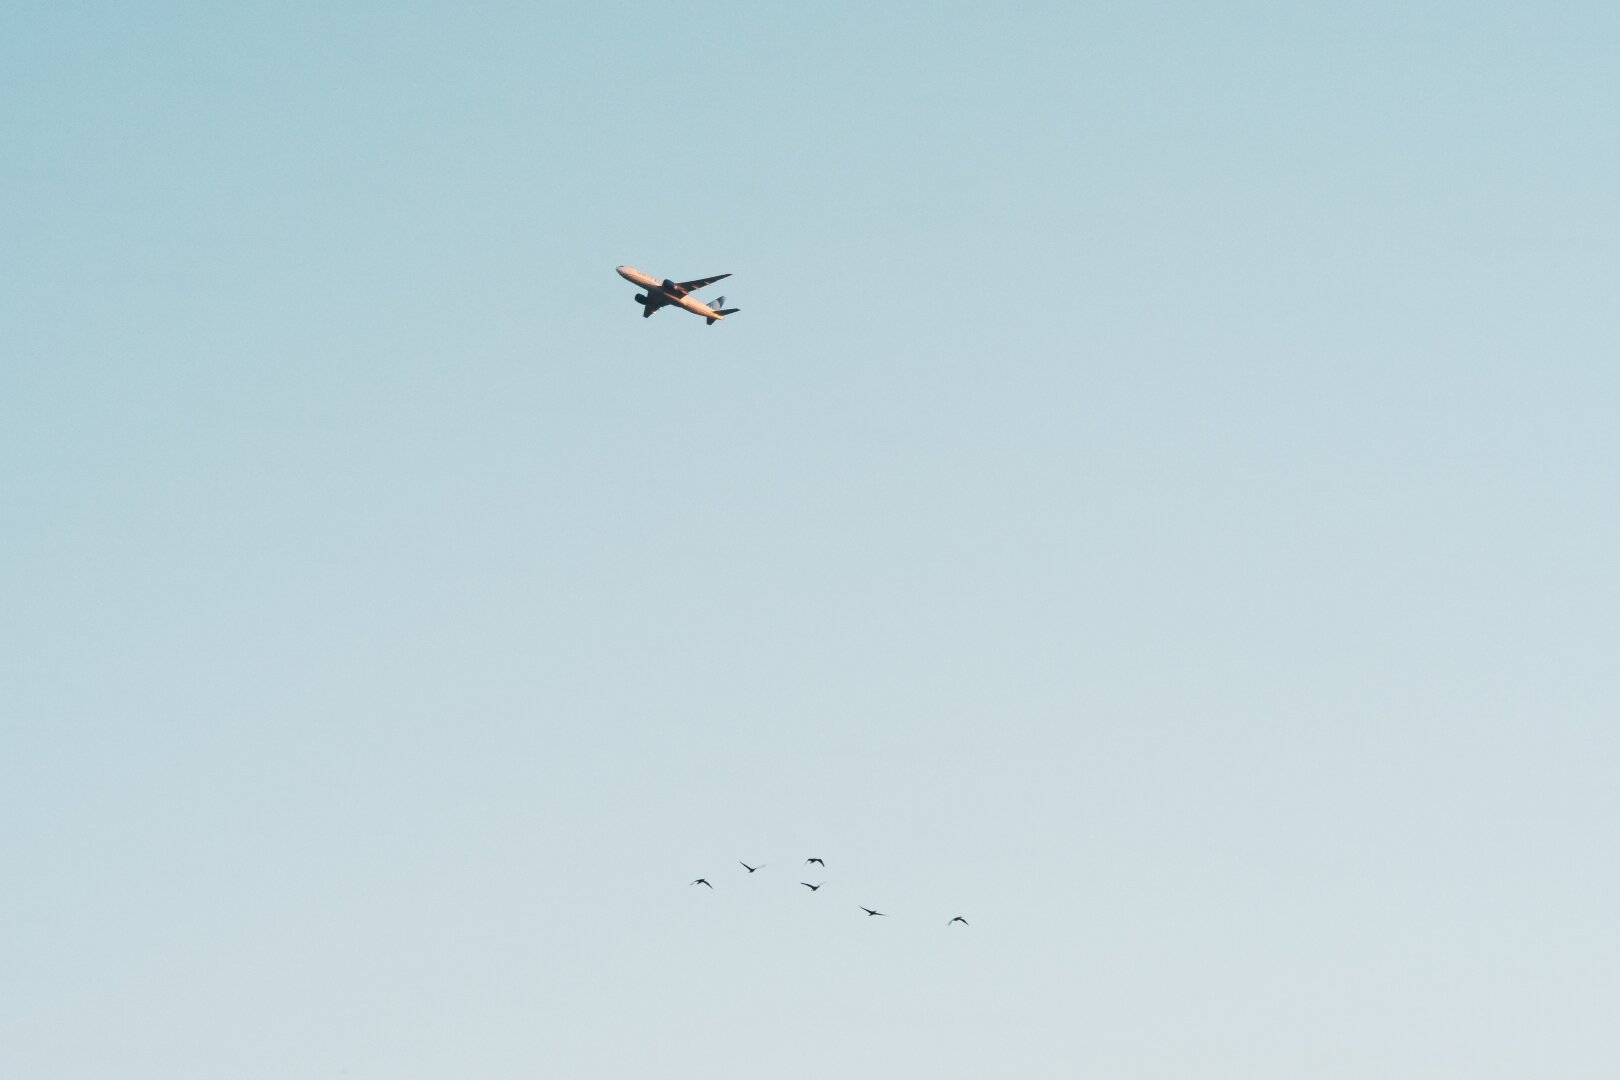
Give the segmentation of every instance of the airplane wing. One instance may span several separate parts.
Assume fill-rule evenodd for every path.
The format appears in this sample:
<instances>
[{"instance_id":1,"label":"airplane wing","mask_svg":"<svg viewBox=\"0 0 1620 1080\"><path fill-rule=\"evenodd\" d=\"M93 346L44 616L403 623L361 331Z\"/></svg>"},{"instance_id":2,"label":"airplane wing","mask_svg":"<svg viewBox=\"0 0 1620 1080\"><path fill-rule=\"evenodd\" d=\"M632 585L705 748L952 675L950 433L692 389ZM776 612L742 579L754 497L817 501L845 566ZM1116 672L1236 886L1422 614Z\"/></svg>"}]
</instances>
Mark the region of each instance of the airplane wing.
<instances>
[{"instance_id":1,"label":"airplane wing","mask_svg":"<svg viewBox=\"0 0 1620 1080\"><path fill-rule=\"evenodd\" d=\"M733 275L728 273L711 277L689 281L676 283L682 291L688 292L705 287Z\"/></svg>"}]
</instances>

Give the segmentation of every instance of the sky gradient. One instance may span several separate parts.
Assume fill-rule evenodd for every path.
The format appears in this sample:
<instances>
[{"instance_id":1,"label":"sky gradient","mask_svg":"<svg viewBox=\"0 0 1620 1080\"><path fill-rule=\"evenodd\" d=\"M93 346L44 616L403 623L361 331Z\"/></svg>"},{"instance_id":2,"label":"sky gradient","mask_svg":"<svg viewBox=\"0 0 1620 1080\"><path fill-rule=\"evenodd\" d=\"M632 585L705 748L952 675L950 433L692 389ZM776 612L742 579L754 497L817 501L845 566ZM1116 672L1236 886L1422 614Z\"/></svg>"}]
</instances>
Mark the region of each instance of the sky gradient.
<instances>
[{"instance_id":1,"label":"sky gradient","mask_svg":"<svg viewBox=\"0 0 1620 1080\"><path fill-rule=\"evenodd\" d=\"M1606 4L855 5L748 9L501 5L11 4L0 28L0 1074L22 1078L635 1077L1612 1078L1620 1068L1620 866L1620 559L1620 262L1620 11ZM713 327L673 309L642 320L619 264L678 279L733 272L720 288L741 313Z\"/></svg>"}]
</instances>

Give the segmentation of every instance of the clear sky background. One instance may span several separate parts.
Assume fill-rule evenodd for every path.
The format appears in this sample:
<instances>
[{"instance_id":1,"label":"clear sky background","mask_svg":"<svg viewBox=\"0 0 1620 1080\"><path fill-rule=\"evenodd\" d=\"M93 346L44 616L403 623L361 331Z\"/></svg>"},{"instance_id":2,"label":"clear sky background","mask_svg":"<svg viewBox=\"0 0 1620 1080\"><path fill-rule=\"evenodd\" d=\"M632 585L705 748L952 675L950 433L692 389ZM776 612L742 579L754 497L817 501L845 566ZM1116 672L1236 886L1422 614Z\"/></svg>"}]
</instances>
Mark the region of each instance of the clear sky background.
<instances>
[{"instance_id":1,"label":"clear sky background","mask_svg":"<svg viewBox=\"0 0 1620 1080\"><path fill-rule=\"evenodd\" d=\"M1620 1073L1620 708L1620 136L1620 10L1610 3L830 4L9 4L0 24L0 1075L21 1078L817 1077L1611 1078ZM717 274L740 314L714 327L674 310L643 321L617 263L678 279Z\"/></svg>"}]
</instances>

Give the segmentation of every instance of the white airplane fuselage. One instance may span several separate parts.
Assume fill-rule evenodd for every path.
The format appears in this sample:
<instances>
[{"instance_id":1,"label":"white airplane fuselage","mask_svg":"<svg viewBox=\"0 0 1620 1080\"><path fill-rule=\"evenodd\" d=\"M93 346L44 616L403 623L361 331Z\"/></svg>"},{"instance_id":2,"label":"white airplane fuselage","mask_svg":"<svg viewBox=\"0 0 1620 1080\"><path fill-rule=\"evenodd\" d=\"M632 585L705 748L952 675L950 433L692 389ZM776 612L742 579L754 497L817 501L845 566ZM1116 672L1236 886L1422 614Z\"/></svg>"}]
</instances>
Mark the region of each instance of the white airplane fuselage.
<instances>
[{"instance_id":1,"label":"white airplane fuselage","mask_svg":"<svg viewBox=\"0 0 1620 1080\"><path fill-rule=\"evenodd\" d=\"M725 316L701 301L691 296L672 281L655 279L633 267L622 265L615 268L616 272L624 279L646 290L646 300L644 306L648 311L667 305L677 306L713 321L723 320Z\"/></svg>"}]
</instances>

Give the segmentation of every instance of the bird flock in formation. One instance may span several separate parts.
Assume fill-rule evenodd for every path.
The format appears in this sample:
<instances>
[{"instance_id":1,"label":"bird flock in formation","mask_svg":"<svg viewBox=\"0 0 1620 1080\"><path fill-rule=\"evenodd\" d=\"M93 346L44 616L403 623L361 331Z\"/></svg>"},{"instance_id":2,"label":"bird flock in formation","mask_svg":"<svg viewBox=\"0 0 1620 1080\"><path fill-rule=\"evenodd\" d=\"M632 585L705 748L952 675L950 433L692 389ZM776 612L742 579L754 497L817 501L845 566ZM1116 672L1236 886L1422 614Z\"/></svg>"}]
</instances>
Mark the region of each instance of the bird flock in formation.
<instances>
[{"instance_id":1,"label":"bird flock in formation","mask_svg":"<svg viewBox=\"0 0 1620 1080\"><path fill-rule=\"evenodd\" d=\"M860 905L856 905L869 917L878 916L887 917L887 913ZM764 868L764 864L755 866L739 860L739 864L751 875ZM800 884L814 893L819 891L826 883L825 881L813 884L802 880ZM703 885L713 891L714 887L706 877L700 877L690 882L689 886ZM947 921L947 927L960 922L964 926L969 925L968 921L960 914ZM805 860L806 865L816 865L825 869L825 862L822 858L812 857Z\"/></svg>"}]
</instances>

